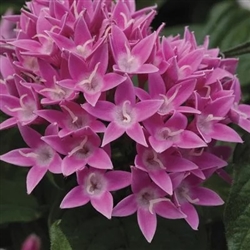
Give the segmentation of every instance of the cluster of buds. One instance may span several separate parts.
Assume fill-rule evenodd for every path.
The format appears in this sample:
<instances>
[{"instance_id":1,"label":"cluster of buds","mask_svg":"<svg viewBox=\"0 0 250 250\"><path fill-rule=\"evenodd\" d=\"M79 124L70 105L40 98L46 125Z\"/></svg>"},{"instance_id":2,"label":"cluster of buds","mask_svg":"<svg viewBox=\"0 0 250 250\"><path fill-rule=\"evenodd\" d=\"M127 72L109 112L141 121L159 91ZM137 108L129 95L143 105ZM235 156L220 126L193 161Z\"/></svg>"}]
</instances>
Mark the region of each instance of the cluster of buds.
<instances>
[{"instance_id":1,"label":"cluster of buds","mask_svg":"<svg viewBox=\"0 0 250 250\"><path fill-rule=\"evenodd\" d=\"M28 147L15 149L0 156L1 160L21 167L30 167L27 177L27 191L29 195L48 171L66 176L76 175L78 185L66 195L61 204L61 208L71 208L84 205L90 202L94 208L109 219L113 216L127 216L137 212L138 224L147 241L151 241L155 233L158 215L170 219L184 218L193 229L197 229L199 221L195 205L214 206L223 204L222 199L213 191L200 185L215 172L225 179L230 179L222 168L226 166L230 151L228 147L216 145L217 141L241 143L241 137L228 125L233 122L250 133L250 106L240 104L241 94L239 81L235 74L237 59L224 59L219 56L219 49L208 49L209 40L207 36L202 45L197 45L194 34L186 27L183 39L179 36L161 37L162 25L155 31L150 30L150 24L156 13L155 7L149 7L136 11L134 0L87 0L83 1L71 0L34 0L26 3L20 15L8 15L3 18L16 24L14 31L4 33L0 41L1 47L0 53L1 75L0 89L1 111L10 117L0 124L2 130L17 126ZM125 136L135 149L133 163L126 167L113 166L112 157L115 141L122 155L123 145L121 139ZM131 194L113 206L113 191L131 186ZM43 134L36 132L34 124L46 127Z\"/></svg>"}]
</instances>

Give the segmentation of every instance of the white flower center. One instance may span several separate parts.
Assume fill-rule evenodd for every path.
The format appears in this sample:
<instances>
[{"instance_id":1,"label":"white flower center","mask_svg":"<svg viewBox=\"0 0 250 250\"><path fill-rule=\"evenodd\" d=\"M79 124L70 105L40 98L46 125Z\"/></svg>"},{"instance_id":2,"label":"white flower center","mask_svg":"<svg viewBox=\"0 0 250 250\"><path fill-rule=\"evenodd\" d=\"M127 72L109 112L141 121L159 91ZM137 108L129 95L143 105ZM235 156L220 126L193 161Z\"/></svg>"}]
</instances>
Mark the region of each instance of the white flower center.
<instances>
[{"instance_id":1,"label":"white flower center","mask_svg":"<svg viewBox=\"0 0 250 250\"><path fill-rule=\"evenodd\" d=\"M107 184L106 181L101 174L97 173L92 173L86 178L85 183L85 188L86 192L90 195L99 195L103 193L105 191L106 185Z\"/></svg>"}]
</instances>

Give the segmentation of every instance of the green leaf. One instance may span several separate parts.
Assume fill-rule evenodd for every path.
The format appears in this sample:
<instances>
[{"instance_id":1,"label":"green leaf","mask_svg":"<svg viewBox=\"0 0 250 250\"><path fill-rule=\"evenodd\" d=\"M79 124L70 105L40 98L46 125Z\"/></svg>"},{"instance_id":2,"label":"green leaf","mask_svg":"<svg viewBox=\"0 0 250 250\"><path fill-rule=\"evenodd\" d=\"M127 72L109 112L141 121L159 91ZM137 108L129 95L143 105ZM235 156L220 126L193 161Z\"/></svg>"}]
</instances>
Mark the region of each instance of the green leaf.
<instances>
[{"instance_id":1,"label":"green leaf","mask_svg":"<svg viewBox=\"0 0 250 250\"><path fill-rule=\"evenodd\" d=\"M243 138L246 143L237 145L234 155L234 182L232 186L228 201L226 205L225 214L225 222L227 234L227 239L229 250L244 250L249 249L250 243L250 200L249 196L250 192L250 134L246 134Z\"/></svg>"},{"instance_id":2,"label":"green leaf","mask_svg":"<svg viewBox=\"0 0 250 250\"><path fill-rule=\"evenodd\" d=\"M12 180L4 179L1 175L0 182L0 224L14 222L26 222L38 219L41 215L41 210L40 212L39 206L34 196L30 195L27 195L26 191L25 182L24 176L20 176Z\"/></svg>"},{"instance_id":3,"label":"green leaf","mask_svg":"<svg viewBox=\"0 0 250 250\"><path fill-rule=\"evenodd\" d=\"M67 239L63 233L60 228L60 220L59 220L55 222L54 222L50 229L51 246L51 250L72 250L72 249Z\"/></svg>"},{"instance_id":4,"label":"green leaf","mask_svg":"<svg viewBox=\"0 0 250 250\"><path fill-rule=\"evenodd\" d=\"M161 250L205 250L207 245L207 236L204 226L201 225L198 232L191 229L184 220L169 220L158 217L158 224L156 233L152 243L149 244L145 239L140 231L135 215L124 218L113 218L110 220L95 212L93 208L89 204L83 207L67 210L59 223L53 225L53 236L51 232L51 250L80 250L84 249L93 250L108 250L112 249L117 250L156 250L154 249ZM58 243L66 241L65 246Z\"/></svg>"}]
</instances>

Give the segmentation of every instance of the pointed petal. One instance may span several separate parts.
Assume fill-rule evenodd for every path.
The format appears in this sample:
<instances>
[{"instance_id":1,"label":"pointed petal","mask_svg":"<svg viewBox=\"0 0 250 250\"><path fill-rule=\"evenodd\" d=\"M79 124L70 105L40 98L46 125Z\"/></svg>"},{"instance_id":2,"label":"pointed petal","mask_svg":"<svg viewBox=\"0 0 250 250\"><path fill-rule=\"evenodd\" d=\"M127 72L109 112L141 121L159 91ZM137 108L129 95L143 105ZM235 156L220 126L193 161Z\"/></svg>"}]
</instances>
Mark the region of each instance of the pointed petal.
<instances>
[{"instance_id":1,"label":"pointed petal","mask_svg":"<svg viewBox=\"0 0 250 250\"><path fill-rule=\"evenodd\" d=\"M36 111L36 114L41 117L50 122L51 123L57 123L61 129L64 125L63 122L66 118L66 115L63 113L59 111L55 110L47 110L43 109L45 110L40 110Z\"/></svg>"},{"instance_id":2,"label":"pointed petal","mask_svg":"<svg viewBox=\"0 0 250 250\"><path fill-rule=\"evenodd\" d=\"M159 215L164 218L171 219L176 219L183 218L186 216L170 201L165 200L167 201L162 201L154 205L154 209L155 213Z\"/></svg>"},{"instance_id":3,"label":"pointed petal","mask_svg":"<svg viewBox=\"0 0 250 250\"><path fill-rule=\"evenodd\" d=\"M1 123L0 124L0 130L2 130L13 127L14 126L17 124L17 119L16 117L12 117L12 118L7 119Z\"/></svg>"},{"instance_id":4,"label":"pointed petal","mask_svg":"<svg viewBox=\"0 0 250 250\"><path fill-rule=\"evenodd\" d=\"M204 53L204 49L202 48L203 49L198 49L193 51L185 56L179 60L178 64L180 67L188 65L191 66L192 70L192 72L196 71L200 65L203 58Z\"/></svg>"},{"instance_id":5,"label":"pointed petal","mask_svg":"<svg viewBox=\"0 0 250 250\"><path fill-rule=\"evenodd\" d=\"M155 98L159 97L159 94L161 94L165 95L166 91L166 87L164 82L160 74L158 73L151 73L153 74L149 74L148 78L148 82L149 92L151 96L151 97Z\"/></svg>"},{"instance_id":6,"label":"pointed petal","mask_svg":"<svg viewBox=\"0 0 250 250\"><path fill-rule=\"evenodd\" d=\"M68 176L84 168L86 164L86 160L78 158L75 158L77 157L73 155L71 156L67 156L63 159L62 164L62 172L64 176Z\"/></svg>"},{"instance_id":7,"label":"pointed petal","mask_svg":"<svg viewBox=\"0 0 250 250\"><path fill-rule=\"evenodd\" d=\"M87 197L84 193L82 186L79 186L75 187L68 193L67 194L64 198L60 205L60 208L70 208L82 206L89 202L89 197Z\"/></svg>"},{"instance_id":8,"label":"pointed petal","mask_svg":"<svg viewBox=\"0 0 250 250\"><path fill-rule=\"evenodd\" d=\"M192 229L197 230L198 228L199 223L199 219L198 214L194 206L187 202L186 202L182 204L181 205L181 209L183 213L187 216L185 219L189 225L190 225Z\"/></svg>"},{"instance_id":9,"label":"pointed petal","mask_svg":"<svg viewBox=\"0 0 250 250\"><path fill-rule=\"evenodd\" d=\"M170 195L172 195L173 191L172 183L170 178L168 174L164 171L152 171L148 173L150 177L153 181L156 184L161 188L167 193Z\"/></svg>"},{"instance_id":10,"label":"pointed petal","mask_svg":"<svg viewBox=\"0 0 250 250\"><path fill-rule=\"evenodd\" d=\"M198 135L191 131L187 130L184 130L179 136L178 142L177 140L175 143L176 145L181 148L194 148L207 147L207 145Z\"/></svg>"},{"instance_id":11,"label":"pointed petal","mask_svg":"<svg viewBox=\"0 0 250 250\"><path fill-rule=\"evenodd\" d=\"M150 243L152 240L156 230L157 221L156 216L156 214L153 214L146 210L142 209L138 209L137 216L138 223L141 231L148 242Z\"/></svg>"},{"instance_id":12,"label":"pointed petal","mask_svg":"<svg viewBox=\"0 0 250 250\"><path fill-rule=\"evenodd\" d=\"M27 188L27 193L30 194L47 172L47 168L43 167L44 168L34 166L34 167L31 168L28 173L26 182Z\"/></svg>"},{"instance_id":13,"label":"pointed petal","mask_svg":"<svg viewBox=\"0 0 250 250\"><path fill-rule=\"evenodd\" d=\"M197 199L198 197L199 201L197 202L194 203L198 205L209 206L215 206L224 204L224 202L220 197L218 194L211 190L207 188L201 187L194 187L196 188L192 188L192 192L190 189L191 197L193 199Z\"/></svg>"},{"instance_id":14,"label":"pointed petal","mask_svg":"<svg viewBox=\"0 0 250 250\"><path fill-rule=\"evenodd\" d=\"M91 166L92 167L100 169L112 169L113 167L112 161L111 160L107 153L102 149L101 148L97 148L94 152L92 156L90 156L87 160L87 164Z\"/></svg>"},{"instance_id":15,"label":"pointed petal","mask_svg":"<svg viewBox=\"0 0 250 250\"><path fill-rule=\"evenodd\" d=\"M157 153L161 153L172 146L173 145L173 141L171 140L161 140L161 141L154 138L156 137L150 136L149 138L149 142L151 146Z\"/></svg>"},{"instance_id":16,"label":"pointed petal","mask_svg":"<svg viewBox=\"0 0 250 250\"><path fill-rule=\"evenodd\" d=\"M129 137L138 143L146 147L148 146L146 141L145 136L143 132L143 131L142 127L143 128L139 123L135 123L135 124L127 129L126 132Z\"/></svg>"},{"instance_id":17,"label":"pointed petal","mask_svg":"<svg viewBox=\"0 0 250 250\"><path fill-rule=\"evenodd\" d=\"M132 175L132 179L131 188L133 193L138 193L144 188L147 186L153 185L152 184L152 182L150 178L149 177L148 173L145 172L139 169L132 166L131 169Z\"/></svg>"},{"instance_id":18,"label":"pointed petal","mask_svg":"<svg viewBox=\"0 0 250 250\"><path fill-rule=\"evenodd\" d=\"M99 92L91 94L85 92L84 95L85 98L88 103L92 105L90 106L93 106L93 108L96 104L101 94L101 92Z\"/></svg>"},{"instance_id":19,"label":"pointed petal","mask_svg":"<svg viewBox=\"0 0 250 250\"><path fill-rule=\"evenodd\" d=\"M193 163L193 162L181 157L171 156L167 155L165 159L166 159L166 168L168 172L182 172L189 171L195 169L199 168L198 167L197 165Z\"/></svg>"},{"instance_id":20,"label":"pointed petal","mask_svg":"<svg viewBox=\"0 0 250 250\"><path fill-rule=\"evenodd\" d=\"M222 117L226 116L226 115L229 111L233 105L233 103L235 98L232 94L231 96L225 96L217 99L207 106L204 111L208 114L213 114L213 116Z\"/></svg>"},{"instance_id":21,"label":"pointed petal","mask_svg":"<svg viewBox=\"0 0 250 250\"><path fill-rule=\"evenodd\" d=\"M217 168L225 167L227 164L227 162L215 155L208 152L203 152L202 155L198 156L196 156L192 157L192 161L202 169L206 169L214 167L219 167Z\"/></svg>"},{"instance_id":22,"label":"pointed petal","mask_svg":"<svg viewBox=\"0 0 250 250\"><path fill-rule=\"evenodd\" d=\"M60 154L55 153L53 161L52 161L48 167L49 171L56 174L62 173L62 160L60 156L58 155Z\"/></svg>"},{"instance_id":23,"label":"pointed petal","mask_svg":"<svg viewBox=\"0 0 250 250\"><path fill-rule=\"evenodd\" d=\"M115 106L113 103L105 101L98 101L95 106L95 107L92 106L88 103L83 104L82 107L85 110L90 114L97 118L101 119L105 121L112 121L113 119L113 114L112 116Z\"/></svg>"},{"instance_id":24,"label":"pointed petal","mask_svg":"<svg viewBox=\"0 0 250 250\"><path fill-rule=\"evenodd\" d=\"M127 53L126 49L125 44L128 45L128 41L125 35L120 28L115 25L112 26L111 37L111 46L113 54L113 56L117 64L117 57L122 54L127 54Z\"/></svg>"},{"instance_id":25,"label":"pointed petal","mask_svg":"<svg viewBox=\"0 0 250 250\"><path fill-rule=\"evenodd\" d=\"M131 77L127 77L127 79L117 87L115 94L115 101L116 105L118 105L124 103L126 101L130 101L131 105L133 106L135 102L135 93L133 84L130 78Z\"/></svg>"},{"instance_id":26,"label":"pointed petal","mask_svg":"<svg viewBox=\"0 0 250 250\"><path fill-rule=\"evenodd\" d=\"M112 214L112 216L123 217L128 216L135 213L137 209L137 205L135 200L135 196L133 194L128 196L119 202L114 208Z\"/></svg>"},{"instance_id":27,"label":"pointed petal","mask_svg":"<svg viewBox=\"0 0 250 250\"><path fill-rule=\"evenodd\" d=\"M27 126L24 126L18 125L18 127L23 139L30 148L35 148L40 144L42 143L41 139L41 135L33 129Z\"/></svg>"},{"instance_id":28,"label":"pointed petal","mask_svg":"<svg viewBox=\"0 0 250 250\"><path fill-rule=\"evenodd\" d=\"M111 171L107 172L105 176L107 179L108 184L107 189L107 190L112 191L118 190L123 188L126 187L131 184L131 173L129 172L117 170L118 171Z\"/></svg>"},{"instance_id":29,"label":"pointed petal","mask_svg":"<svg viewBox=\"0 0 250 250\"><path fill-rule=\"evenodd\" d=\"M0 160L14 165L21 166L32 166L34 163L34 159L30 158L31 157L26 157L21 154L20 153L20 152L24 154L28 154L33 152L31 149L27 148L19 148L21 149L16 149L9 152L0 156Z\"/></svg>"},{"instance_id":30,"label":"pointed petal","mask_svg":"<svg viewBox=\"0 0 250 250\"><path fill-rule=\"evenodd\" d=\"M163 100L145 100L140 102L135 105L134 109L136 113L138 118L137 117L138 122L140 122L150 117L155 114L163 103Z\"/></svg>"},{"instance_id":31,"label":"pointed petal","mask_svg":"<svg viewBox=\"0 0 250 250\"><path fill-rule=\"evenodd\" d=\"M111 122L108 126L106 130L103 138L102 147L111 142L115 140L124 134L125 130L125 129L120 127L115 124L117 123Z\"/></svg>"},{"instance_id":32,"label":"pointed petal","mask_svg":"<svg viewBox=\"0 0 250 250\"><path fill-rule=\"evenodd\" d=\"M92 196L91 199L91 203L94 208L99 212L109 219L111 219L111 217L113 206L113 198L111 194L112 193L105 191L102 195L98 197Z\"/></svg>"},{"instance_id":33,"label":"pointed petal","mask_svg":"<svg viewBox=\"0 0 250 250\"><path fill-rule=\"evenodd\" d=\"M214 139L223 141L232 142L241 143L243 142L241 138L237 132L231 128L224 124L220 123L215 123L217 124L214 124L213 128L210 133L209 135Z\"/></svg>"},{"instance_id":34,"label":"pointed petal","mask_svg":"<svg viewBox=\"0 0 250 250\"><path fill-rule=\"evenodd\" d=\"M105 75L103 79L104 83L104 85L102 91L106 91L112 89L120 84L126 80L126 78L122 76L115 73L109 73Z\"/></svg>"},{"instance_id":35,"label":"pointed petal","mask_svg":"<svg viewBox=\"0 0 250 250\"><path fill-rule=\"evenodd\" d=\"M132 51L132 55L139 59L141 64L144 64L145 62L148 58L152 51L154 44L155 46L156 37L156 33L152 33L152 34L146 37L141 40L133 47Z\"/></svg>"},{"instance_id":36,"label":"pointed petal","mask_svg":"<svg viewBox=\"0 0 250 250\"><path fill-rule=\"evenodd\" d=\"M146 74L155 73L159 71L159 69L155 66L152 64L144 64L138 69L137 69L135 73L142 74Z\"/></svg>"},{"instance_id":37,"label":"pointed petal","mask_svg":"<svg viewBox=\"0 0 250 250\"><path fill-rule=\"evenodd\" d=\"M78 80L82 77L83 73L84 72L88 72L88 69L86 64L82 59L75 55L76 54L71 53L69 57L69 71L72 78Z\"/></svg>"}]
</instances>

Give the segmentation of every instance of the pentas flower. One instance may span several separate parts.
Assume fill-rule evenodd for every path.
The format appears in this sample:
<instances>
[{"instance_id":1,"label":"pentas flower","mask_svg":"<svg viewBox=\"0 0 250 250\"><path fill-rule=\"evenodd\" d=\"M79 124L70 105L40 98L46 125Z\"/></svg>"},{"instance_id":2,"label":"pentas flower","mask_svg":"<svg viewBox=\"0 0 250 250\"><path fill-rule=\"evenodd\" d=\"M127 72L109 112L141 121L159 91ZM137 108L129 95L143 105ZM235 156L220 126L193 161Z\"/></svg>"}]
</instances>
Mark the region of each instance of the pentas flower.
<instances>
[{"instance_id":1,"label":"pentas flower","mask_svg":"<svg viewBox=\"0 0 250 250\"><path fill-rule=\"evenodd\" d=\"M152 183L150 179L146 173L136 168L132 167L132 181L131 186L133 194L130 195L121 201L114 207L112 215L121 217L126 216L133 214L137 211L137 218L139 226L144 236L148 242L151 242L155 233L157 224L157 219L156 214L157 214L165 218L172 219L185 218L185 215L167 198L165 198L166 193L158 187Z\"/></svg>"},{"instance_id":2,"label":"pentas flower","mask_svg":"<svg viewBox=\"0 0 250 250\"><path fill-rule=\"evenodd\" d=\"M73 91L63 87L59 85L57 80L62 76L59 75L63 73L56 71L54 67L50 64L40 59L37 59L37 63L41 79L36 80L35 83L25 83L26 86L30 86L38 93L44 97L41 100L41 104L46 105L58 104L63 101L67 100L68 101L75 99L78 95L78 92ZM66 75L67 71L66 71L64 66L64 62L62 60L61 66L61 70L64 71L64 78Z\"/></svg>"},{"instance_id":3,"label":"pentas flower","mask_svg":"<svg viewBox=\"0 0 250 250\"><path fill-rule=\"evenodd\" d=\"M13 150L7 153L0 156L0 160L4 161L8 163L23 167L31 167L28 173L27 178L27 193L30 194L44 176L47 171L58 174L62 172L61 169L62 160L58 153L51 147L41 139L41 135L33 129L27 126L18 125L19 130L25 143L30 147L26 148L21 148ZM48 136L57 133L57 127L53 125L49 125L46 130L44 134Z\"/></svg>"},{"instance_id":4,"label":"pentas flower","mask_svg":"<svg viewBox=\"0 0 250 250\"><path fill-rule=\"evenodd\" d=\"M201 114L197 114L194 121L197 129L205 142L209 143L213 139L224 141L235 142L242 142L242 140L238 134L231 128L225 124L224 125L221 121L225 120L226 116L229 112L232 105L234 101L234 96L224 96L220 97L213 101L210 101L200 97L197 93L196 96L197 109L201 111Z\"/></svg>"},{"instance_id":5,"label":"pentas flower","mask_svg":"<svg viewBox=\"0 0 250 250\"><path fill-rule=\"evenodd\" d=\"M144 121L143 123L146 128L150 134L149 138L149 142L152 147L156 152L160 153L166 150L172 146L183 148L198 148L207 146L205 142L195 133L187 129L188 121L186 116L180 113L174 113L164 124L164 122L161 116L157 114Z\"/></svg>"},{"instance_id":6,"label":"pentas flower","mask_svg":"<svg viewBox=\"0 0 250 250\"><path fill-rule=\"evenodd\" d=\"M194 79L186 80L179 83L170 88L167 92L166 89L166 85L163 80L159 73L151 73L148 78L148 82L149 94L145 93L141 88L137 88L136 90L140 99L150 99L152 98L157 99L161 99L164 101L157 113L161 115L166 115L170 113L176 112L185 113L201 113L192 107L186 106L180 106L190 97L194 90L196 85L196 80Z\"/></svg>"},{"instance_id":7,"label":"pentas flower","mask_svg":"<svg viewBox=\"0 0 250 250\"><path fill-rule=\"evenodd\" d=\"M147 100L136 103L135 92L130 78L127 78L127 80L119 85L116 90L115 95L115 104L107 101L98 101L94 107L86 103L81 106L92 115L96 117L105 121L110 121L110 123L105 131L102 146L103 146L115 140L120 137L125 131L128 136L140 144L147 146L146 140L143 131L142 126L138 123L148 118L154 114L158 110L162 103L162 101L158 100Z\"/></svg>"},{"instance_id":8,"label":"pentas flower","mask_svg":"<svg viewBox=\"0 0 250 250\"><path fill-rule=\"evenodd\" d=\"M27 87L21 82L23 79L16 75L15 78L15 83L18 94L18 97L7 94L1 93L0 96L1 101L0 110L11 117L0 124L0 129L4 129L9 128L15 126L18 122L24 125L28 125L35 122L38 116L34 112L39 109L40 106L38 98L36 94L31 88Z\"/></svg>"},{"instance_id":9,"label":"pentas flower","mask_svg":"<svg viewBox=\"0 0 250 250\"><path fill-rule=\"evenodd\" d=\"M61 154L66 155L62 162L62 173L66 176L70 175L74 173L79 170L83 169L87 164L93 168L104 169L112 169L113 165L108 154L103 149L99 148L101 141L99 137L90 129L85 129L84 131L76 132L73 136L69 136L61 138L56 135L50 135L42 137L41 139L50 145L54 149Z\"/></svg>"},{"instance_id":10,"label":"pentas flower","mask_svg":"<svg viewBox=\"0 0 250 250\"><path fill-rule=\"evenodd\" d=\"M92 116L83 109L82 109L80 105L74 102L61 102L60 107L62 111L47 109L36 111L36 114L53 124L55 123L62 129L58 133L58 137L64 137L73 133L79 132L84 130L87 128L91 128L95 132L105 132L105 125Z\"/></svg>"},{"instance_id":11,"label":"pentas flower","mask_svg":"<svg viewBox=\"0 0 250 250\"><path fill-rule=\"evenodd\" d=\"M113 207L113 199L110 191L118 190L130 185L131 181L131 173L124 171L108 171L91 168L84 168L86 169L77 172L77 178L78 186L72 189L64 198L60 206L62 208L69 208L76 207L84 205L90 201L93 207L99 212L110 220Z\"/></svg>"},{"instance_id":12,"label":"pentas flower","mask_svg":"<svg viewBox=\"0 0 250 250\"><path fill-rule=\"evenodd\" d=\"M132 48L128 40L123 32L116 26L112 26L111 36L110 39L110 43L112 50L113 56L116 63L113 67L114 71L126 73L131 74L144 74L156 72L159 70L153 64L147 64L146 62L152 51L154 44L156 40L156 34L154 33L146 37L141 40Z\"/></svg>"},{"instance_id":13,"label":"pentas flower","mask_svg":"<svg viewBox=\"0 0 250 250\"><path fill-rule=\"evenodd\" d=\"M198 214L194 206L195 205L212 206L216 206L224 204L223 200L213 191L209 189L204 187L199 186L201 180L195 177L189 176L189 174L181 173L174 173L171 177L172 182L175 191L173 197L174 202L181 210L187 217L185 219L190 226L195 230L197 230L199 223L199 219Z\"/></svg>"},{"instance_id":14,"label":"pentas flower","mask_svg":"<svg viewBox=\"0 0 250 250\"><path fill-rule=\"evenodd\" d=\"M103 42L98 48L93 56L89 59L88 64L83 60L77 56L71 53L69 57L69 71L73 79L74 80L64 80L59 82L60 85L67 88L83 92L86 100L89 103L93 106L95 106L102 92L106 91L115 87L123 82L126 78L122 76L115 73L106 73L107 68L108 64L108 46L106 42Z\"/></svg>"},{"instance_id":15,"label":"pentas flower","mask_svg":"<svg viewBox=\"0 0 250 250\"><path fill-rule=\"evenodd\" d=\"M135 158L135 166L139 169L148 173L152 181L163 190L170 195L172 195L173 191L171 180L169 176L168 172L184 172L196 169L199 167L190 161L189 161L184 158L178 156L172 155L166 151L163 153L158 153L150 147L145 147L137 144L137 151L138 153Z\"/></svg>"}]
</instances>

